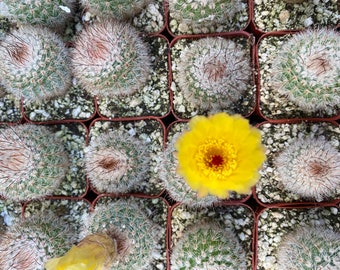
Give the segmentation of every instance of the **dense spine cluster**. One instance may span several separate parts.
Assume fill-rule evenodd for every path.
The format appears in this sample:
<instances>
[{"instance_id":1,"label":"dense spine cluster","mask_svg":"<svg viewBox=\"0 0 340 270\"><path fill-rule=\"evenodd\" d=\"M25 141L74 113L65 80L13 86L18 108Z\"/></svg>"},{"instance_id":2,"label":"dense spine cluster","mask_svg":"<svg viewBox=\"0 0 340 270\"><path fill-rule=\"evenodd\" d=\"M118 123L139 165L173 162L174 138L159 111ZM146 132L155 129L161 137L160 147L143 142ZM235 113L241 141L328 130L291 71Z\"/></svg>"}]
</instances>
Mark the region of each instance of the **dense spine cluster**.
<instances>
[{"instance_id":1,"label":"dense spine cluster","mask_svg":"<svg viewBox=\"0 0 340 270\"><path fill-rule=\"evenodd\" d=\"M44 264L47 259L54 256L60 256L68 250L76 239L76 234L67 223L60 218L49 212L32 216L17 224L14 224L5 231L0 234L0 269L31 270L44 270Z\"/></svg>"},{"instance_id":2,"label":"dense spine cluster","mask_svg":"<svg viewBox=\"0 0 340 270\"><path fill-rule=\"evenodd\" d=\"M140 208L140 207L134 199L121 200L96 206L94 212L87 216L85 216L83 221L84 225L83 235L87 235L95 233L104 233L110 236L116 241L118 254L117 258L110 269L115 270L150 269L150 264L154 258L153 256L158 252L158 234L159 229Z\"/></svg>"},{"instance_id":3,"label":"dense spine cluster","mask_svg":"<svg viewBox=\"0 0 340 270\"><path fill-rule=\"evenodd\" d=\"M214 110L219 111L227 108L239 101L244 93L252 88L252 70L249 52L239 44L232 40L221 38L213 38L209 37L193 41L182 50L179 62L174 68L175 70L174 79L178 84L184 98L194 107L201 110Z\"/></svg>"},{"instance_id":4,"label":"dense spine cluster","mask_svg":"<svg viewBox=\"0 0 340 270\"><path fill-rule=\"evenodd\" d=\"M221 270L234 270L236 269L243 270L247 269L246 259L247 257L243 248L232 231L224 229L215 224L203 223L204 224L195 225L188 229L178 241L173 248L171 255L171 270L204 270L208 269Z\"/></svg>"},{"instance_id":5,"label":"dense spine cluster","mask_svg":"<svg viewBox=\"0 0 340 270\"><path fill-rule=\"evenodd\" d=\"M61 182L64 178L68 167L68 156L61 141L56 137L54 133L45 126L30 125L25 125L4 128L0 130L0 195L11 200L19 201L40 198L47 195L51 195L59 186Z\"/></svg>"},{"instance_id":6,"label":"dense spine cluster","mask_svg":"<svg viewBox=\"0 0 340 270\"><path fill-rule=\"evenodd\" d=\"M71 75L67 51L63 42L56 34L46 28L35 26L24 25L14 30L3 39L0 44L0 71L1 83L4 87L6 91L14 95L19 100L24 97L25 102L36 102L38 103L64 95L71 85Z\"/></svg>"},{"instance_id":7,"label":"dense spine cluster","mask_svg":"<svg viewBox=\"0 0 340 270\"><path fill-rule=\"evenodd\" d=\"M283 185L285 189L304 198L313 199L320 201L333 195L340 186L340 154L339 150L323 137L301 136L294 141L275 158L274 162L278 175L278 179Z\"/></svg>"},{"instance_id":8,"label":"dense spine cluster","mask_svg":"<svg viewBox=\"0 0 340 270\"><path fill-rule=\"evenodd\" d=\"M311 269L330 270L336 270L340 268L340 236L339 232L336 232L323 226L305 226L307 227L302 227L288 234L278 247L277 255L278 263L278 269L286 269L307 270Z\"/></svg>"},{"instance_id":9,"label":"dense spine cluster","mask_svg":"<svg viewBox=\"0 0 340 270\"><path fill-rule=\"evenodd\" d=\"M151 69L151 63L148 46L142 40L139 33L133 27L128 24L113 20L105 20L101 22L96 22L83 30L78 36L71 53L71 63L74 73L75 78L79 80L80 85L88 92L99 97L106 97L130 95L143 88L148 80Z\"/></svg>"},{"instance_id":10,"label":"dense spine cluster","mask_svg":"<svg viewBox=\"0 0 340 270\"><path fill-rule=\"evenodd\" d=\"M300 110L308 112L314 112L320 110L324 110L330 107L338 106L340 99L340 34L334 30L326 29L318 29L316 30L308 30L295 34L280 48L278 53L275 57L273 67L273 85L282 95L286 96L292 102L298 106Z\"/></svg>"},{"instance_id":11,"label":"dense spine cluster","mask_svg":"<svg viewBox=\"0 0 340 270\"><path fill-rule=\"evenodd\" d=\"M119 193L123 193L129 191L140 182L147 177L149 166L149 155L147 145L137 138L131 136L118 130L113 130L113 131L100 135L92 139L89 144L85 149L85 168L90 181L96 190L100 192Z\"/></svg>"}]
</instances>

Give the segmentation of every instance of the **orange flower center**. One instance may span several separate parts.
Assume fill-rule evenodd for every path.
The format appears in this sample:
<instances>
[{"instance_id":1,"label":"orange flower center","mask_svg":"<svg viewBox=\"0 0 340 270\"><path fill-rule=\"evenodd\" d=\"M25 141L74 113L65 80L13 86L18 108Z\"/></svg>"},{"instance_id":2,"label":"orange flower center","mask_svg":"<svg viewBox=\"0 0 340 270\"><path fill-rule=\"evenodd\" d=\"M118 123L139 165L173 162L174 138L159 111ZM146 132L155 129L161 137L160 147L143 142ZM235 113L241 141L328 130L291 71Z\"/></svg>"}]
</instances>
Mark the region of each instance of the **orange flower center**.
<instances>
[{"instance_id":1,"label":"orange flower center","mask_svg":"<svg viewBox=\"0 0 340 270\"><path fill-rule=\"evenodd\" d=\"M234 147L230 144L221 139L208 139L205 143L199 146L198 151L196 158L198 169L208 178L213 177L219 180L223 180L233 172L237 165L236 154Z\"/></svg>"}]
</instances>

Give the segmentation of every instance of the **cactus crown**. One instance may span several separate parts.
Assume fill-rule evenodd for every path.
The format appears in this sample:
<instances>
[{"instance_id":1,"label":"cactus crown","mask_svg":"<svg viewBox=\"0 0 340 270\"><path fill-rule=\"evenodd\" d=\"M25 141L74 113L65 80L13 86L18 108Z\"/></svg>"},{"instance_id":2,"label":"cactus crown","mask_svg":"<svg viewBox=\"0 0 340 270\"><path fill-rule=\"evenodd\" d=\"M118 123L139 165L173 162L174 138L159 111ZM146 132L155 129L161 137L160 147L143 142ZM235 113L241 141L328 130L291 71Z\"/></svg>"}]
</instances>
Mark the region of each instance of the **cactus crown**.
<instances>
[{"instance_id":1,"label":"cactus crown","mask_svg":"<svg viewBox=\"0 0 340 270\"><path fill-rule=\"evenodd\" d=\"M203 223L198 225L193 226L185 232L181 239L177 243L174 247L171 256L171 261L172 267L170 268L176 270L191 269L199 270L210 269L221 269L228 270L241 269L247 269L246 264L246 254L236 237L232 231L223 229L216 224Z\"/></svg>"},{"instance_id":2,"label":"cactus crown","mask_svg":"<svg viewBox=\"0 0 340 270\"><path fill-rule=\"evenodd\" d=\"M151 68L151 61L149 55L148 48L139 36L139 34L132 26L113 20L106 20L102 22L97 22L83 30L75 42L75 47L72 51L71 56L75 77L79 80L80 84L89 92L100 97L104 96L107 97L119 95L126 95L133 94L144 86L148 79Z\"/></svg>"},{"instance_id":3,"label":"cactus crown","mask_svg":"<svg viewBox=\"0 0 340 270\"><path fill-rule=\"evenodd\" d=\"M43 196L52 194L65 176L68 162L68 157L64 149L63 145L48 128L44 126L28 125L20 125L22 126L8 127L0 130L0 195L12 200L25 200L39 198Z\"/></svg>"},{"instance_id":4,"label":"cactus crown","mask_svg":"<svg viewBox=\"0 0 340 270\"><path fill-rule=\"evenodd\" d=\"M322 226L306 226L297 229L297 230L288 234L279 246L277 251L278 269L286 269L307 270L311 269L330 270L337 270L340 266L340 234L332 230Z\"/></svg>"},{"instance_id":5,"label":"cactus crown","mask_svg":"<svg viewBox=\"0 0 340 270\"><path fill-rule=\"evenodd\" d=\"M321 29L316 30L308 30L294 35L284 44L275 58L274 65L272 69L274 73L273 79L274 85L281 94L285 95L303 111L310 112L325 109L330 106L335 106L339 104L340 100L340 57L339 53L340 47L340 34L333 30Z\"/></svg>"},{"instance_id":6,"label":"cactus crown","mask_svg":"<svg viewBox=\"0 0 340 270\"><path fill-rule=\"evenodd\" d=\"M227 108L240 99L245 91L249 90L252 86L252 71L248 51L234 41L222 38L204 38L192 42L182 51L178 65L173 79L178 82L179 87L183 94L186 100L196 108L205 110L210 109L220 110L222 108Z\"/></svg>"},{"instance_id":7,"label":"cactus crown","mask_svg":"<svg viewBox=\"0 0 340 270\"><path fill-rule=\"evenodd\" d=\"M340 185L340 153L336 147L335 147L322 136L316 138L309 136L301 136L294 141L284 150L277 156L274 162L277 168L278 178L286 189L291 192L299 195L305 198L311 198L319 201L332 195Z\"/></svg>"},{"instance_id":8,"label":"cactus crown","mask_svg":"<svg viewBox=\"0 0 340 270\"><path fill-rule=\"evenodd\" d=\"M139 182L147 177L149 161L149 156L147 146L140 140L118 130L114 130L105 134L102 134L97 137L92 139L89 144L85 149L85 167L88 176L93 186L100 192L112 192L123 193L128 191L132 188Z\"/></svg>"},{"instance_id":9,"label":"cactus crown","mask_svg":"<svg viewBox=\"0 0 340 270\"><path fill-rule=\"evenodd\" d=\"M26 102L35 102L40 103L45 100L51 99L63 95L67 91L71 84L71 76L68 61L67 52L64 44L58 36L46 28L36 27L25 25L7 35L0 45L0 76L5 89L19 100L23 97Z\"/></svg>"}]
</instances>

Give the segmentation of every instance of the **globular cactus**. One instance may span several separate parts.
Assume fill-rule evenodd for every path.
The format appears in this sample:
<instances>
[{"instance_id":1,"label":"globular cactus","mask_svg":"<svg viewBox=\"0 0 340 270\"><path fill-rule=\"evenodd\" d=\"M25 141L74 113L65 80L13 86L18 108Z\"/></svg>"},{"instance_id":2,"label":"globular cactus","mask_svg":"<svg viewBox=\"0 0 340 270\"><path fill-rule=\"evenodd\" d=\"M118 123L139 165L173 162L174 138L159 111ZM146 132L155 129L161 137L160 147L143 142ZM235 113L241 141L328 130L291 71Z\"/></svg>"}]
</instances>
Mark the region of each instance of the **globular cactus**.
<instances>
[{"instance_id":1,"label":"globular cactus","mask_svg":"<svg viewBox=\"0 0 340 270\"><path fill-rule=\"evenodd\" d=\"M147 178L149 167L149 157L148 146L137 138L131 136L127 133L118 130L114 130L93 138L85 149L85 168L90 181L96 190L100 192L119 193L127 192L134 188L138 183Z\"/></svg>"},{"instance_id":2,"label":"globular cactus","mask_svg":"<svg viewBox=\"0 0 340 270\"><path fill-rule=\"evenodd\" d=\"M322 136L317 137L307 136L301 136L291 143L275 158L274 162L278 175L278 179L283 185L285 189L304 198L313 199L320 201L333 195L340 186L340 154L339 150Z\"/></svg>"},{"instance_id":3,"label":"globular cactus","mask_svg":"<svg viewBox=\"0 0 340 270\"><path fill-rule=\"evenodd\" d=\"M75 42L74 47L71 53L72 65L74 72L74 76L78 79L80 84L85 90L94 95L101 97L107 97L129 95L134 93L144 87L149 78L149 74L151 70L151 59L149 55L148 47L141 38L139 33L130 25L113 20L105 20L102 22L96 22L83 30L79 35Z\"/></svg>"},{"instance_id":4,"label":"globular cactus","mask_svg":"<svg viewBox=\"0 0 340 270\"><path fill-rule=\"evenodd\" d=\"M174 246L171 253L171 270L204 270L208 269L215 270L243 270L247 269L247 258L246 253L231 229L225 229L214 223L202 223L204 224L193 225L186 231Z\"/></svg>"},{"instance_id":5,"label":"globular cactus","mask_svg":"<svg viewBox=\"0 0 340 270\"><path fill-rule=\"evenodd\" d=\"M24 25L13 31L4 38L0 43L0 82L8 92L14 95L19 100L24 97L26 103L33 102L40 103L47 100L64 95L71 85L71 76L68 57L66 48L60 37L46 28Z\"/></svg>"},{"instance_id":6,"label":"globular cactus","mask_svg":"<svg viewBox=\"0 0 340 270\"><path fill-rule=\"evenodd\" d=\"M201 110L213 110L218 111L228 108L240 100L245 92L252 88L252 69L249 51L234 41L218 37L213 37L201 39L194 41L185 47L181 53L179 62L175 66L174 81L178 83L179 88L182 93L185 100L195 108Z\"/></svg>"},{"instance_id":7,"label":"globular cactus","mask_svg":"<svg viewBox=\"0 0 340 270\"><path fill-rule=\"evenodd\" d=\"M65 176L68 165L68 156L61 141L56 137L54 133L45 126L39 126L27 124L4 128L0 130L0 195L8 199L18 201L40 198L47 195L51 195L58 187Z\"/></svg>"},{"instance_id":8,"label":"globular cactus","mask_svg":"<svg viewBox=\"0 0 340 270\"><path fill-rule=\"evenodd\" d=\"M44 270L44 264L47 259L54 256L60 256L68 250L76 239L76 234L67 223L67 222L49 212L32 216L19 223L13 225L0 234L0 269L31 270Z\"/></svg>"},{"instance_id":9,"label":"globular cactus","mask_svg":"<svg viewBox=\"0 0 340 270\"><path fill-rule=\"evenodd\" d=\"M36 0L32 1L12 0L2 0L0 3L0 16L8 18L21 24L41 25L53 28L61 27L70 19L75 6L76 0Z\"/></svg>"},{"instance_id":10,"label":"globular cactus","mask_svg":"<svg viewBox=\"0 0 340 270\"><path fill-rule=\"evenodd\" d=\"M197 0L188 1L184 0L169 0L169 7L170 17L174 19L178 22L180 32L184 33L191 32L196 34L202 32L202 28L205 28L210 31L205 32L217 32L221 24L224 24L229 21L231 25L236 13L237 14L246 7L243 1L237 0L219 0L215 1Z\"/></svg>"},{"instance_id":11,"label":"globular cactus","mask_svg":"<svg viewBox=\"0 0 340 270\"><path fill-rule=\"evenodd\" d=\"M119 200L114 202L110 202L96 206L94 211L90 215L84 216L83 222L84 228L81 234L86 236L87 235L95 233L103 233L112 237L117 243L117 257L110 269L114 270L149 269L154 255L159 252L157 245L158 245L159 229L140 208L135 200L131 199L127 199L125 200Z\"/></svg>"},{"instance_id":12,"label":"globular cactus","mask_svg":"<svg viewBox=\"0 0 340 270\"><path fill-rule=\"evenodd\" d=\"M162 157L159 169L159 176L163 183L165 188L168 192L171 198L188 206L188 207L195 208L207 207L211 206L215 203L220 201L218 197L210 195L203 197L198 197L198 193L191 188L190 187L181 175L178 174L178 161L176 155L175 143L177 139L180 134L176 134L167 145L167 147L162 156Z\"/></svg>"},{"instance_id":13,"label":"globular cactus","mask_svg":"<svg viewBox=\"0 0 340 270\"><path fill-rule=\"evenodd\" d=\"M272 81L273 85L282 95L286 96L292 102L297 105L300 110L307 112L314 112L320 110L324 110L338 105L340 101L340 34L334 30L328 29L311 29L294 35L280 48L278 48L279 52L275 56L273 67L273 77Z\"/></svg>"},{"instance_id":14,"label":"globular cactus","mask_svg":"<svg viewBox=\"0 0 340 270\"><path fill-rule=\"evenodd\" d=\"M311 270L309 269L328 270L335 270L340 269L340 233L323 226L305 226L297 229L287 235L278 247L277 251L278 269Z\"/></svg>"},{"instance_id":15,"label":"globular cactus","mask_svg":"<svg viewBox=\"0 0 340 270\"><path fill-rule=\"evenodd\" d=\"M142 11L152 0L127 0L123 1L119 0L80 0L81 4L85 10L89 11L92 14L100 17L103 16L110 17L114 17L115 19L123 21L131 18Z\"/></svg>"}]
</instances>

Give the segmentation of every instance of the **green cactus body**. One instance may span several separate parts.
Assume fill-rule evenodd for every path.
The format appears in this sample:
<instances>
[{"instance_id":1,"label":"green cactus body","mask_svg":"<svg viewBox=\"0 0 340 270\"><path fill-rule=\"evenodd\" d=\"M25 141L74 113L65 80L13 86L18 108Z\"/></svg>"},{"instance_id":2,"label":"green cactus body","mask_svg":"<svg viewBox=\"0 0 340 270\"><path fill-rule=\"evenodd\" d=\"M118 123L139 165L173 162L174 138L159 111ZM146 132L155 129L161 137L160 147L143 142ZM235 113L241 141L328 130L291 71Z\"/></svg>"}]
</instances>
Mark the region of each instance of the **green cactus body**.
<instances>
[{"instance_id":1,"label":"green cactus body","mask_svg":"<svg viewBox=\"0 0 340 270\"><path fill-rule=\"evenodd\" d=\"M294 35L280 48L278 53L275 57L273 68L273 86L283 95L287 96L288 99L298 106L300 110L308 112L314 112L320 110L324 110L328 107L333 107L338 105L340 101L340 37L339 33L333 30L322 29L308 30Z\"/></svg>"},{"instance_id":2,"label":"green cactus body","mask_svg":"<svg viewBox=\"0 0 340 270\"><path fill-rule=\"evenodd\" d=\"M340 186L340 153L337 148L330 143L322 136L318 137L304 136L300 136L278 155L274 161L278 175L278 179L283 185L285 189L304 198L311 198L320 201L333 195Z\"/></svg>"},{"instance_id":3,"label":"green cactus body","mask_svg":"<svg viewBox=\"0 0 340 270\"><path fill-rule=\"evenodd\" d=\"M1 42L0 51L0 82L8 92L12 94L18 99L24 98L25 102L34 102L41 103L42 101L51 99L63 95L67 91L71 84L71 76L68 62L67 52L63 42L58 36L46 28L36 27L27 25L21 27L10 34Z\"/></svg>"},{"instance_id":4,"label":"green cactus body","mask_svg":"<svg viewBox=\"0 0 340 270\"><path fill-rule=\"evenodd\" d=\"M2 0L0 3L0 16L6 17L24 24L41 25L54 28L61 26L71 17L76 0L33 0L35 1L27 0Z\"/></svg>"},{"instance_id":5,"label":"green cactus body","mask_svg":"<svg viewBox=\"0 0 340 270\"><path fill-rule=\"evenodd\" d=\"M67 251L75 240L75 233L67 223L52 213L48 212L40 215L30 217L22 222L13 225L0 234L0 268L3 269L28 270L44 270L44 264L47 259L56 256L60 256Z\"/></svg>"},{"instance_id":6,"label":"green cactus body","mask_svg":"<svg viewBox=\"0 0 340 270\"><path fill-rule=\"evenodd\" d=\"M138 32L131 26L114 20L107 20L109 21L97 22L85 29L78 37L75 43L75 47L72 51L71 56L74 75L79 81L80 85L84 87L86 91L94 95L107 97L121 95L119 96L133 94L144 86L148 79L151 68L151 60L149 54L147 45L141 39Z\"/></svg>"},{"instance_id":7,"label":"green cactus body","mask_svg":"<svg viewBox=\"0 0 340 270\"><path fill-rule=\"evenodd\" d=\"M159 170L159 176L163 183L165 188L173 199L186 205L189 207L196 208L212 206L215 203L219 201L218 197L210 195L200 198L198 196L197 192L191 189L182 176L177 173L178 161L175 154L176 150L174 145L179 135L180 134L176 134L168 144L167 148L163 154L162 159Z\"/></svg>"},{"instance_id":8,"label":"green cactus body","mask_svg":"<svg viewBox=\"0 0 340 270\"><path fill-rule=\"evenodd\" d=\"M248 260L245 252L232 231L224 229L215 224L205 223L193 226L187 230L174 246L171 255L171 270L204 270L208 269L223 270L243 270L247 269L246 261Z\"/></svg>"},{"instance_id":9,"label":"green cactus body","mask_svg":"<svg viewBox=\"0 0 340 270\"><path fill-rule=\"evenodd\" d=\"M234 41L217 37L213 37L201 39L194 41L185 47L181 53L179 62L175 68L176 72L174 78L183 94L184 98L197 109L205 110L210 109L219 111L228 107L240 100L244 92L252 88L252 71L249 51L245 49Z\"/></svg>"},{"instance_id":10,"label":"green cactus body","mask_svg":"<svg viewBox=\"0 0 340 270\"><path fill-rule=\"evenodd\" d=\"M83 235L87 235L95 233L105 233L111 236L117 242L118 254L117 259L110 269L115 270L150 269L150 264L153 259L154 252L158 253L157 242L159 228L154 224L150 220L141 210L136 201L132 199L127 199L96 206L94 212L89 215L84 217L84 229L82 233Z\"/></svg>"},{"instance_id":11,"label":"green cactus body","mask_svg":"<svg viewBox=\"0 0 340 270\"><path fill-rule=\"evenodd\" d=\"M102 16L113 17L119 20L126 20L134 16L142 11L152 0L94 0L80 0L81 3L85 10L88 10L90 13L100 17Z\"/></svg>"},{"instance_id":12,"label":"green cactus body","mask_svg":"<svg viewBox=\"0 0 340 270\"><path fill-rule=\"evenodd\" d=\"M188 1L186 0L169 0L169 5L170 17L178 21L179 27L180 32L187 32L191 29L194 33L200 33L202 28L208 29L212 32L216 32L221 24L225 24L227 22L231 22L237 13L244 9L245 7L242 1L236 0L219 0L215 1L199 0Z\"/></svg>"},{"instance_id":13,"label":"green cactus body","mask_svg":"<svg viewBox=\"0 0 340 270\"><path fill-rule=\"evenodd\" d=\"M63 145L49 129L44 126L23 125L19 126L9 127L0 130L0 195L8 199L17 201L33 199L39 198L53 193L65 176L68 164L68 156L64 149Z\"/></svg>"},{"instance_id":14,"label":"green cactus body","mask_svg":"<svg viewBox=\"0 0 340 270\"><path fill-rule=\"evenodd\" d=\"M105 134L102 134L92 139L89 144L85 149L85 167L88 176L93 186L100 192L106 192L123 193L129 191L138 183L147 177L149 166L149 156L147 146L140 140L118 130L114 130Z\"/></svg>"},{"instance_id":15,"label":"green cactus body","mask_svg":"<svg viewBox=\"0 0 340 270\"><path fill-rule=\"evenodd\" d=\"M336 270L340 269L340 233L322 226L307 226L299 228L295 231L288 234L278 247L277 254L278 265L277 269L284 269L307 270L313 269L324 270Z\"/></svg>"}]
</instances>

